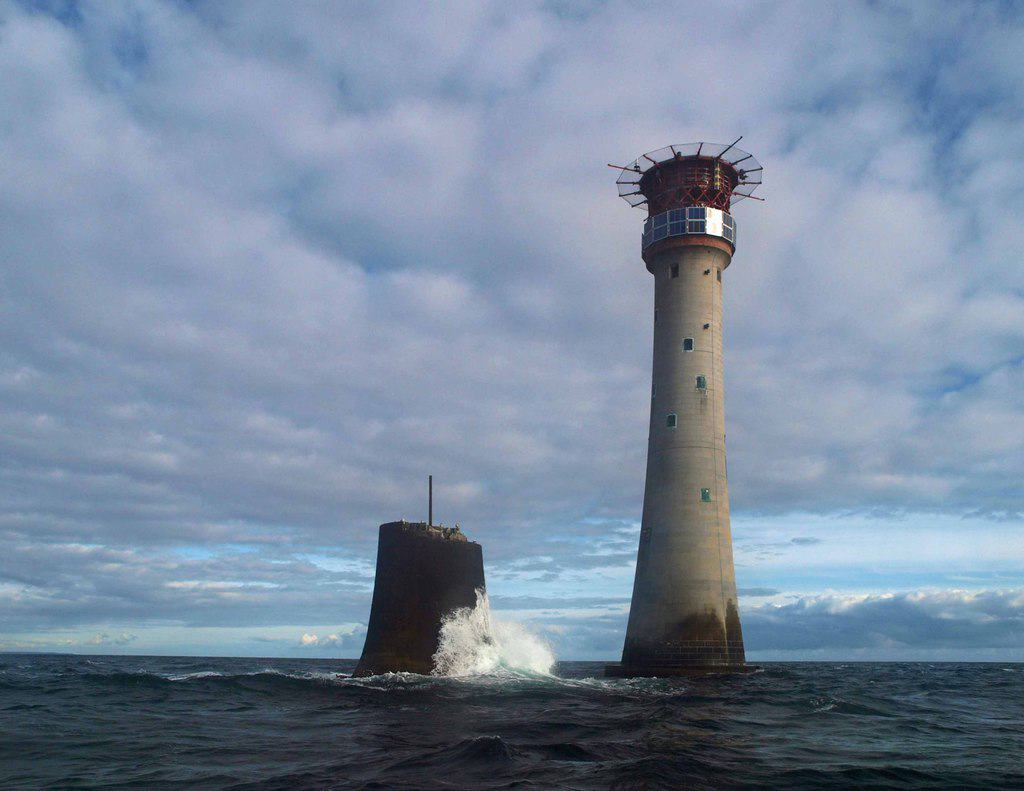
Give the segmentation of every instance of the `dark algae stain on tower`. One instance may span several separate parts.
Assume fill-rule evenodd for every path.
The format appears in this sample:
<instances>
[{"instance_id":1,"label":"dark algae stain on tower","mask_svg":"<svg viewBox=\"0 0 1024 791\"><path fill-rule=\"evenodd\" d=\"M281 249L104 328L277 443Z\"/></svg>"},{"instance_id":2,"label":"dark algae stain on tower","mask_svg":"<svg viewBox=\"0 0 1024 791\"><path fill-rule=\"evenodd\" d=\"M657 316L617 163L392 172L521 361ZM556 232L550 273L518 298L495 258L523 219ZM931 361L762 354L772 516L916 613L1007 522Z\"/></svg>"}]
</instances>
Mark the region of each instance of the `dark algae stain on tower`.
<instances>
[{"instance_id":1,"label":"dark algae stain on tower","mask_svg":"<svg viewBox=\"0 0 1024 791\"><path fill-rule=\"evenodd\" d=\"M481 545L468 540L459 529L401 521L382 524L379 529L378 555L370 618L364 648L354 675L367 676L390 672L430 673L434 668L433 656L437 652L442 619L458 608L476 606L477 591L485 591L485 585Z\"/></svg>"},{"instance_id":2,"label":"dark algae stain on tower","mask_svg":"<svg viewBox=\"0 0 1024 791\"><path fill-rule=\"evenodd\" d=\"M753 156L731 145L696 143L669 147L644 155L629 166L619 166L618 193L632 205L648 209L642 239L642 256L655 285L653 365L646 486L632 602L621 664L608 665L606 673L615 676L672 676L746 671L733 562L726 467L722 338L722 273L730 265L736 244L736 225L730 213L732 202L749 196L760 183L762 169Z\"/></svg>"}]
</instances>

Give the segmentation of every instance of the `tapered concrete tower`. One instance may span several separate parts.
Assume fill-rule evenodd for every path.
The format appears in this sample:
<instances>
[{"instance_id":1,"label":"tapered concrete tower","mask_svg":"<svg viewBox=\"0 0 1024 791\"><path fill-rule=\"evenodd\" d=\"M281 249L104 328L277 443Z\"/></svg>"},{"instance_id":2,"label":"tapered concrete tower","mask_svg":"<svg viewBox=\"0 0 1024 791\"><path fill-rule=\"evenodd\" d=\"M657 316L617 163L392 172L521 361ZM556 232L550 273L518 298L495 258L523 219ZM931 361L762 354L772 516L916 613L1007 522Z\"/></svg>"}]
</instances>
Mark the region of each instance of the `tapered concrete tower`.
<instances>
[{"instance_id":1,"label":"tapered concrete tower","mask_svg":"<svg viewBox=\"0 0 1024 791\"><path fill-rule=\"evenodd\" d=\"M646 483L636 573L622 663L606 667L608 676L675 676L746 670L738 607L731 540L726 460L722 347L722 274L730 264L736 245L736 226L730 212L732 202L748 196L760 184L762 168L752 156L731 145L697 143L671 146L642 156L631 165L619 166L618 193L632 205L648 211L642 238L642 257L655 283L653 367Z\"/></svg>"}]
</instances>

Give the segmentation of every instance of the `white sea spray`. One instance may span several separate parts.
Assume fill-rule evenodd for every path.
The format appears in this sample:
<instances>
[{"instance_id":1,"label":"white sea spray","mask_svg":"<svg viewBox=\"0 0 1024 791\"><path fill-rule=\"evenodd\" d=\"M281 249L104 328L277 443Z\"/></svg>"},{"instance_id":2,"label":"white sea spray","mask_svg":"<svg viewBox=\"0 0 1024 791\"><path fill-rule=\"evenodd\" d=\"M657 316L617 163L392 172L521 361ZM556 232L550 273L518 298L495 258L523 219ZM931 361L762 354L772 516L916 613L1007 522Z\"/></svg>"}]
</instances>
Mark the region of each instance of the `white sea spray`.
<instances>
[{"instance_id":1,"label":"white sea spray","mask_svg":"<svg viewBox=\"0 0 1024 791\"><path fill-rule=\"evenodd\" d=\"M520 624L496 618L491 614L487 593L477 590L476 606L460 608L444 618L440 632L438 649L434 656L434 675L464 677L508 673L550 675L556 659L547 643Z\"/></svg>"}]
</instances>

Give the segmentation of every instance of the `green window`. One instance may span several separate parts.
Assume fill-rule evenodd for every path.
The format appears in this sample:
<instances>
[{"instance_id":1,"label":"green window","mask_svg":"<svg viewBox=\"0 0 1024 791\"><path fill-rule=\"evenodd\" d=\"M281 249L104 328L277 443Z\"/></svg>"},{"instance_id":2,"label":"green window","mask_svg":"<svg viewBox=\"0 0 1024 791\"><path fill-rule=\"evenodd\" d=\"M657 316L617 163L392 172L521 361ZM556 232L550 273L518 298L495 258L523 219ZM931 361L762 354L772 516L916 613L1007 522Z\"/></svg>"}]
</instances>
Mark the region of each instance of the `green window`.
<instances>
[{"instance_id":1,"label":"green window","mask_svg":"<svg viewBox=\"0 0 1024 791\"><path fill-rule=\"evenodd\" d=\"M696 385L697 389L703 391L707 390L707 381L705 375L696 375Z\"/></svg>"},{"instance_id":2,"label":"green window","mask_svg":"<svg viewBox=\"0 0 1024 791\"><path fill-rule=\"evenodd\" d=\"M701 502L711 502L711 494L709 488L703 488L700 490L701 496Z\"/></svg>"},{"instance_id":3,"label":"green window","mask_svg":"<svg viewBox=\"0 0 1024 791\"><path fill-rule=\"evenodd\" d=\"M677 424L677 416L674 412L667 415L666 424L668 428L676 428Z\"/></svg>"}]
</instances>

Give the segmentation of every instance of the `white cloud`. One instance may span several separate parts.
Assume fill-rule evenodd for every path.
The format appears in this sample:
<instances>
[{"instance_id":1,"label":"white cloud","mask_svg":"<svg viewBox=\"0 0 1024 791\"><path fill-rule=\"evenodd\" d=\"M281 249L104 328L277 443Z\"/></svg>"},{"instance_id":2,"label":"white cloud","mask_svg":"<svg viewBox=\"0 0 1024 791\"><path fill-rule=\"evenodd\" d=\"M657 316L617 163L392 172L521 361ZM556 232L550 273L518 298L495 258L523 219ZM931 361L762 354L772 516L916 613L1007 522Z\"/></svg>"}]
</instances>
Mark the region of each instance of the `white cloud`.
<instances>
[{"instance_id":1,"label":"white cloud","mask_svg":"<svg viewBox=\"0 0 1024 791\"><path fill-rule=\"evenodd\" d=\"M97 633L86 643L91 646L121 646L129 644L137 639L136 635L122 632L118 635L110 635L106 633ZM75 644L66 640L66 644Z\"/></svg>"},{"instance_id":2,"label":"white cloud","mask_svg":"<svg viewBox=\"0 0 1024 791\"><path fill-rule=\"evenodd\" d=\"M302 648L333 648L352 647L344 638L348 635L330 634L321 637L316 634L304 633L301 637L299 643Z\"/></svg>"},{"instance_id":3,"label":"white cloud","mask_svg":"<svg viewBox=\"0 0 1024 791\"><path fill-rule=\"evenodd\" d=\"M784 603L767 603L745 609L743 614L745 638L751 650L797 652L830 649L838 655L844 650L887 652L902 650L932 651L941 650L989 651L1002 650L1004 657L1024 658L1024 588L1003 590L933 590L857 595L833 593L795 597Z\"/></svg>"}]
</instances>

